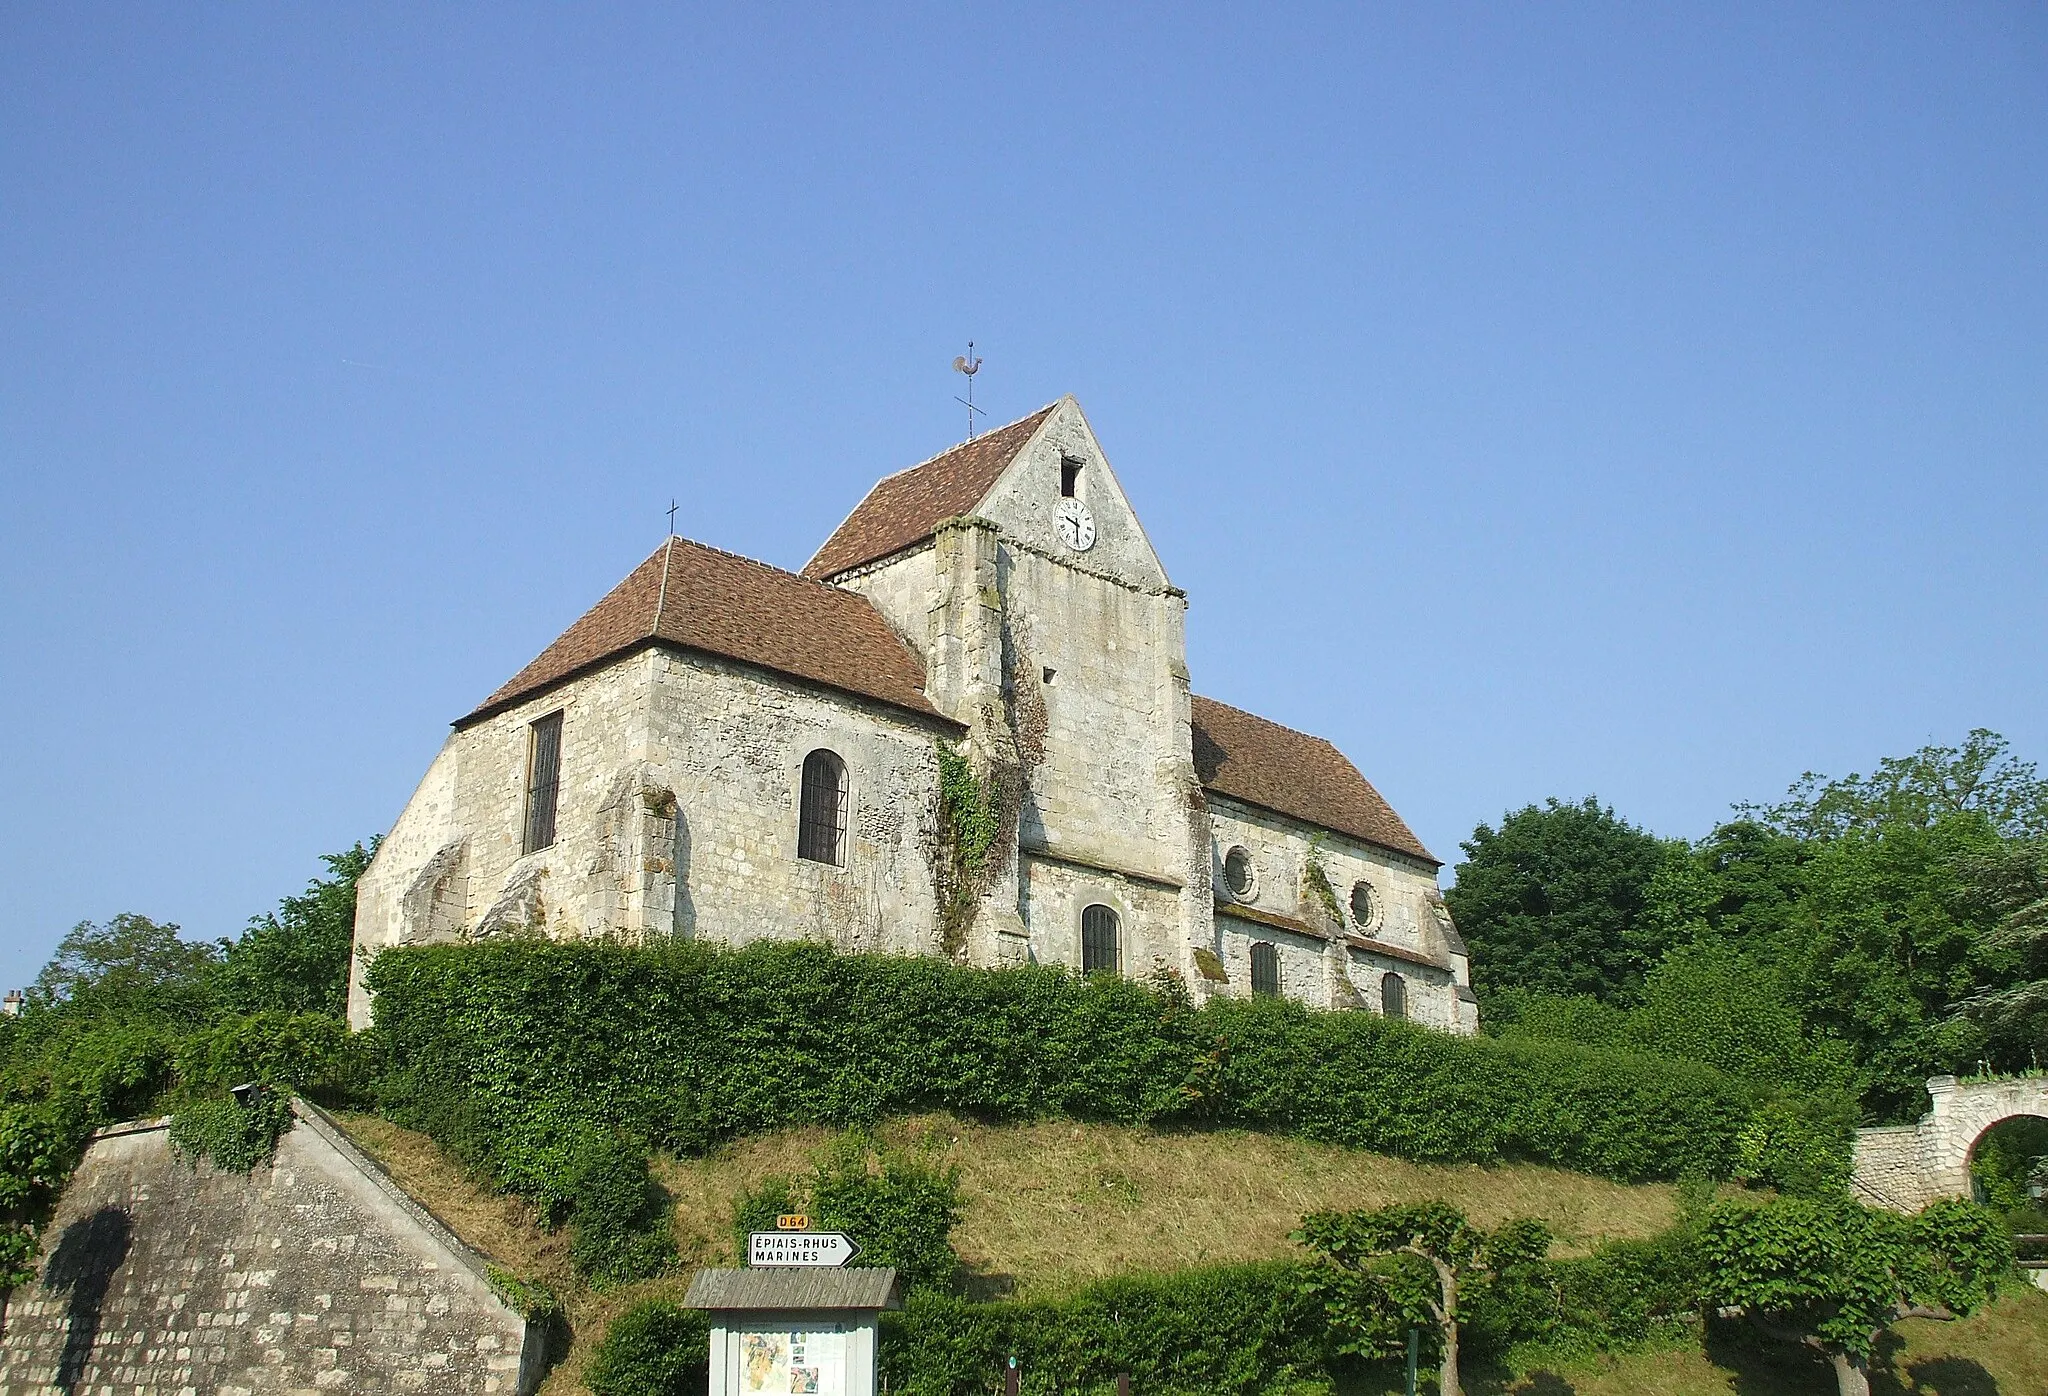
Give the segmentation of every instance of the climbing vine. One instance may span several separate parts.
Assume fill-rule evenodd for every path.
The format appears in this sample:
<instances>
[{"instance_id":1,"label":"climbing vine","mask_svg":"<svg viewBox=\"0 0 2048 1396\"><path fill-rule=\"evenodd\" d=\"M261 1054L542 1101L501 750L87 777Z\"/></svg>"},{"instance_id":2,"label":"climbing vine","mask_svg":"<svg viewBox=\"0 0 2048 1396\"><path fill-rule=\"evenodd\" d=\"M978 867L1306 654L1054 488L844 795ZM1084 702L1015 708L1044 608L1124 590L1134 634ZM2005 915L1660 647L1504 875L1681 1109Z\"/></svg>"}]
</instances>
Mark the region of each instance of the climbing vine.
<instances>
[{"instance_id":1,"label":"climbing vine","mask_svg":"<svg viewBox=\"0 0 2048 1396\"><path fill-rule=\"evenodd\" d=\"M1313 898L1338 929L1344 928L1345 920L1340 904L1322 861L1323 837L1320 831L1310 834L1302 875L1304 898Z\"/></svg>"},{"instance_id":2,"label":"climbing vine","mask_svg":"<svg viewBox=\"0 0 2048 1396\"><path fill-rule=\"evenodd\" d=\"M939 777L935 801L933 866L941 946L948 955L957 955L964 948L966 931L993 870L990 857L1003 823L997 792L977 777L967 756L953 745L943 742L936 744Z\"/></svg>"}]
</instances>

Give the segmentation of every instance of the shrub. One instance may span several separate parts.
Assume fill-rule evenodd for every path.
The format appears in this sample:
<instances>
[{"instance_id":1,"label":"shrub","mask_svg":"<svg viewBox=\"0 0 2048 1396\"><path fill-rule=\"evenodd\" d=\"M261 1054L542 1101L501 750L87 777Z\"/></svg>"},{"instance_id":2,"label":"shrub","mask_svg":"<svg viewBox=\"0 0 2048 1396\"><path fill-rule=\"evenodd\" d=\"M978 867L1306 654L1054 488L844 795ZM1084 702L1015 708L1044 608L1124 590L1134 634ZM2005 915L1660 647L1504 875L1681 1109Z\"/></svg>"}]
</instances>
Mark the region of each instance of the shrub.
<instances>
[{"instance_id":1,"label":"shrub","mask_svg":"<svg viewBox=\"0 0 2048 1396\"><path fill-rule=\"evenodd\" d=\"M288 1086L304 1091L333 1076L343 1058L347 1029L340 1020L325 1015L270 1012L226 1018L186 1039L177 1051L177 1075L186 1090L225 1089L244 1083Z\"/></svg>"},{"instance_id":2,"label":"shrub","mask_svg":"<svg viewBox=\"0 0 2048 1396\"><path fill-rule=\"evenodd\" d=\"M697 1396L708 1387L709 1316L701 1311L683 1309L669 1302L650 1300L631 1307L613 1321L585 1368L584 1379L594 1396Z\"/></svg>"},{"instance_id":3,"label":"shrub","mask_svg":"<svg viewBox=\"0 0 2048 1396\"><path fill-rule=\"evenodd\" d=\"M571 1257L579 1272L601 1285L646 1278L663 1272L674 1260L674 1252L667 1196L650 1177L646 1152L615 1132L588 1129L572 1158L566 1179L572 1229Z\"/></svg>"},{"instance_id":4,"label":"shrub","mask_svg":"<svg viewBox=\"0 0 2048 1396\"><path fill-rule=\"evenodd\" d=\"M656 1146L694 1152L721 1138L805 1121L861 1126L888 1114L942 1108L990 1118L1070 1117L1167 1124L1220 1124L1278 1132L1432 1161L1533 1160L1626 1180L1732 1175L1759 1091L1700 1065L1559 1043L1460 1038L1363 1014L1312 1011L1282 1000L1216 1000L1196 1010L1183 997L1108 975L1085 980L1053 968L969 970L926 958L839 955L813 944L763 944L728 952L688 943L638 949L598 943L508 942L388 950L369 971L379 1025L390 1049L387 1108L516 1187L499 1142L520 1121L572 1115L618 1126Z\"/></svg>"},{"instance_id":5,"label":"shrub","mask_svg":"<svg viewBox=\"0 0 2048 1396\"><path fill-rule=\"evenodd\" d=\"M194 1161L204 1157L224 1172L247 1172L270 1159L281 1136L291 1127L293 1116L290 1094L282 1091L262 1090L247 1105L230 1096L191 1101L173 1113L168 1131L170 1143L179 1154Z\"/></svg>"},{"instance_id":6,"label":"shrub","mask_svg":"<svg viewBox=\"0 0 2048 1396\"><path fill-rule=\"evenodd\" d=\"M843 1140L801 1181L772 1176L736 1201L734 1226L737 1252L745 1256L749 1232L773 1229L778 1215L808 1211L815 1228L845 1232L860 1248L862 1265L896 1268L911 1288L943 1289L952 1283L960 1263L948 1237L960 1214L957 1170L943 1170L902 1154L878 1154L866 1137L853 1133Z\"/></svg>"},{"instance_id":7,"label":"shrub","mask_svg":"<svg viewBox=\"0 0 2048 1396\"><path fill-rule=\"evenodd\" d=\"M1133 1390L1164 1395L1265 1392L1295 1379L1321 1376L1327 1369L1321 1309L1301 1286L1301 1268L1284 1262L1115 1279L1088 1287L1069 1298L1053 1301L977 1303L935 1296L912 1296L902 1313L883 1315L879 1373L903 1396L965 1396L993 1390L1009 1356L1018 1357L1023 1392L1108 1390L1119 1372L1131 1374Z\"/></svg>"},{"instance_id":8,"label":"shrub","mask_svg":"<svg viewBox=\"0 0 2048 1396\"><path fill-rule=\"evenodd\" d=\"M0 1108L0 1290L25 1283L34 1276L33 1262L39 1243L40 1230L79 1157L89 1134L90 1124L75 1101L44 1100L10 1103Z\"/></svg>"}]
</instances>

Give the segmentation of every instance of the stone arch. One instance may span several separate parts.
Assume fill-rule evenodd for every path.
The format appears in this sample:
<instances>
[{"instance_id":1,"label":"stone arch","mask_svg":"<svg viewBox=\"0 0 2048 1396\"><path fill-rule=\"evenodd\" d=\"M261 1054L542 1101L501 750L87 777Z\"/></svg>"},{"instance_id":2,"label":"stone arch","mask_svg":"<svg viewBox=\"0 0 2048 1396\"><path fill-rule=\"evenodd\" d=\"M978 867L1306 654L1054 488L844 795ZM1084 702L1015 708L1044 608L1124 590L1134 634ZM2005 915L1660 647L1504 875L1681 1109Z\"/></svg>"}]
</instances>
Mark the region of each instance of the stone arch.
<instances>
[{"instance_id":1,"label":"stone arch","mask_svg":"<svg viewBox=\"0 0 2048 1396\"><path fill-rule=\"evenodd\" d=\"M2032 1116L2048 1118L2048 1075L1965 1080L1941 1075L1926 1082L1933 1109L1916 1124L1858 1130L1851 1189L1865 1202L1909 1213L1940 1198L1971 1196L1969 1162L1978 1143L1993 1126L2010 1119Z\"/></svg>"}]
</instances>

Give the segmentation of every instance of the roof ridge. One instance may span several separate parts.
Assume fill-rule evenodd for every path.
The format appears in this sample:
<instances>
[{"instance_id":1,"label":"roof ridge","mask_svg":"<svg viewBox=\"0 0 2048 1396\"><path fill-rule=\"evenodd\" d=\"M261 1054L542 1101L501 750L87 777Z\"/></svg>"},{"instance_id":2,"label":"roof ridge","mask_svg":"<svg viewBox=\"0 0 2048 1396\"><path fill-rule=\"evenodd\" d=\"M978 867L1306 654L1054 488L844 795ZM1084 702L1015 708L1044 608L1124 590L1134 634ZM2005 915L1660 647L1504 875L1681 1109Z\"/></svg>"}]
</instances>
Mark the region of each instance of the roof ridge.
<instances>
[{"instance_id":1,"label":"roof ridge","mask_svg":"<svg viewBox=\"0 0 2048 1396\"><path fill-rule=\"evenodd\" d=\"M683 535L674 535L673 540L702 551L715 554L796 580L837 595L846 596L859 596L856 592L813 577L808 577L799 572L782 568L758 558L724 549Z\"/></svg>"},{"instance_id":2,"label":"roof ridge","mask_svg":"<svg viewBox=\"0 0 2048 1396\"><path fill-rule=\"evenodd\" d=\"M1057 408L1067 395L1055 400L1002 425L985 428L975 436L946 448L922 460L879 478L876 485L923 468L949 455L973 445L984 438L1002 433Z\"/></svg>"},{"instance_id":3,"label":"roof ridge","mask_svg":"<svg viewBox=\"0 0 2048 1396\"><path fill-rule=\"evenodd\" d=\"M1190 692L1192 697L1277 728L1307 740L1317 742L1329 747L1341 756L1342 752L1327 738L1292 727L1262 715L1207 696Z\"/></svg>"}]
</instances>

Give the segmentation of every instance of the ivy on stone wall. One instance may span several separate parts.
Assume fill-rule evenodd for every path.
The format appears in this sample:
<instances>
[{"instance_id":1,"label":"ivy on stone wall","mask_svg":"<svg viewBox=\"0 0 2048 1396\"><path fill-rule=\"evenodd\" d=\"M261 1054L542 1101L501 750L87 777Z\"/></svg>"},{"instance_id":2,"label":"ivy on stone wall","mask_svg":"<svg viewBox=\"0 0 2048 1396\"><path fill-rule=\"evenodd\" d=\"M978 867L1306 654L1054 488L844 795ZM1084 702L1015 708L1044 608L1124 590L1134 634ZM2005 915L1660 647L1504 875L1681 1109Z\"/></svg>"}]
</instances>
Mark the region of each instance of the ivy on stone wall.
<instances>
[{"instance_id":1,"label":"ivy on stone wall","mask_svg":"<svg viewBox=\"0 0 2048 1396\"><path fill-rule=\"evenodd\" d=\"M978 904L998 866L993 856L1004 822L999 790L977 777L968 756L953 745L942 741L936 744L939 777L935 800L933 846L931 856L940 945L946 954L956 956L965 948L965 936Z\"/></svg>"},{"instance_id":2,"label":"ivy on stone wall","mask_svg":"<svg viewBox=\"0 0 2048 1396\"><path fill-rule=\"evenodd\" d=\"M1322 859L1323 835L1319 830L1309 835L1302 876L1304 898L1309 899L1324 912L1334 927L1341 930L1346 925L1342 907L1331 883Z\"/></svg>"}]
</instances>

